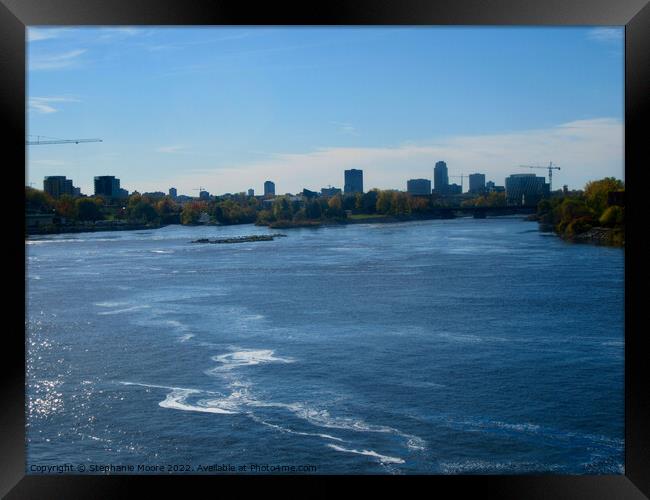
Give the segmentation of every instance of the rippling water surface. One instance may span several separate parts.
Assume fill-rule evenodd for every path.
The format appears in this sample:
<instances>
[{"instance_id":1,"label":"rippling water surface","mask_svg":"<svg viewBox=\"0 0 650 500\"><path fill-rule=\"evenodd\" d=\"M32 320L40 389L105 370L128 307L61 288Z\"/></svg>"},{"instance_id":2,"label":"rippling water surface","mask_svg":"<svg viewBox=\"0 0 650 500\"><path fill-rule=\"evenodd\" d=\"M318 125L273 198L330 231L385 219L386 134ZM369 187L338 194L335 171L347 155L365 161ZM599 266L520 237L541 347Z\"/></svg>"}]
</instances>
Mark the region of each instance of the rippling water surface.
<instances>
[{"instance_id":1,"label":"rippling water surface","mask_svg":"<svg viewBox=\"0 0 650 500\"><path fill-rule=\"evenodd\" d=\"M77 234L33 238L27 241L27 470L31 464L221 464L316 465L318 473L623 473L624 403L624 254L621 249L566 243L517 218L465 219L286 230L287 239L226 245L190 244L193 239L277 232L256 226L208 227L169 226L158 230Z\"/></svg>"}]
</instances>

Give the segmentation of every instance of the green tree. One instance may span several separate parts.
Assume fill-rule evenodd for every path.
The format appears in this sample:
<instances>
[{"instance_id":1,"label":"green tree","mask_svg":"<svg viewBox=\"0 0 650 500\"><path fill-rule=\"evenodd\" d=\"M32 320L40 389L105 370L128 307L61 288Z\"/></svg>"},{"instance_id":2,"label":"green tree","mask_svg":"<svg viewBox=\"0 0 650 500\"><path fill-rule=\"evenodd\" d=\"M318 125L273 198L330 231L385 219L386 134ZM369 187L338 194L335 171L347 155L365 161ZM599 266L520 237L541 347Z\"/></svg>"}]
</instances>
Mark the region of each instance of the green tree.
<instances>
[{"instance_id":1,"label":"green tree","mask_svg":"<svg viewBox=\"0 0 650 500\"><path fill-rule=\"evenodd\" d=\"M77 217L77 208L74 199L70 195L64 194L57 199L55 204L56 212L59 216L72 220Z\"/></svg>"},{"instance_id":2,"label":"green tree","mask_svg":"<svg viewBox=\"0 0 650 500\"><path fill-rule=\"evenodd\" d=\"M197 224L200 217L203 212L208 212L208 204L204 201L192 201L184 204L181 214L181 223L186 225Z\"/></svg>"},{"instance_id":3,"label":"green tree","mask_svg":"<svg viewBox=\"0 0 650 500\"><path fill-rule=\"evenodd\" d=\"M387 214L390 212L392 203L392 191L383 190L378 192L376 204L376 211L381 214Z\"/></svg>"},{"instance_id":4,"label":"green tree","mask_svg":"<svg viewBox=\"0 0 650 500\"><path fill-rule=\"evenodd\" d=\"M613 177L607 177L597 181L588 182L585 187L584 194L587 206L592 210L597 218L601 215L607 207L608 192L619 191L625 188L623 182Z\"/></svg>"},{"instance_id":5,"label":"green tree","mask_svg":"<svg viewBox=\"0 0 650 500\"><path fill-rule=\"evenodd\" d=\"M104 216L101 209L102 205L102 199L86 198L79 198L75 200L77 218L81 221L92 221L103 220Z\"/></svg>"},{"instance_id":6,"label":"green tree","mask_svg":"<svg viewBox=\"0 0 650 500\"><path fill-rule=\"evenodd\" d=\"M406 193L394 191L391 197L391 213L395 215L403 215L411 213L408 196Z\"/></svg>"},{"instance_id":7,"label":"green tree","mask_svg":"<svg viewBox=\"0 0 650 500\"><path fill-rule=\"evenodd\" d=\"M624 224L624 210L621 206L613 206L607 207L599 219L599 223L604 226L608 227L623 226Z\"/></svg>"},{"instance_id":8,"label":"green tree","mask_svg":"<svg viewBox=\"0 0 650 500\"><path fill-rule=\"evenodd\" d=\"M344 216L342 198L340 194L336 194L336 195L330 198L328 202L328 208L325 214L329 217L340 217Z\"/></svg>"},{"instance_id":9,"label":"green tree","mask_svg":"<svg viewBox=\"0 0 650 500\"><path fill-rule=\"evenodd\" d=\"M55 207L55 201L50 195L43 191L31 188L32 187L25 187L25 206L26 212L52 213L52 211Z\"/></svg>"},{"instance_id":10,"label":"green tree","mask_svg":"<svg viewBox=\"0 0 650 500\"><path fill-rule=\"evenodd\" d=\"M305 210L306 214L305 214L308 219L316 220L321 218L322 214L322 210L320 202L317 200L310 200L306 205Z\"/></svg>"},{"instance_id":11,"label":"green tree","mask_svg":"<svg viewBox=\"0 0 650 500\"><path fill-rule=\"evenodd\" d=\"M287 199L288 198L284 197L277 198L273 203L272 209L274 218L279 221L280 220L291 220L293 214L291 205Z\"/></svg>"}]
</instances>

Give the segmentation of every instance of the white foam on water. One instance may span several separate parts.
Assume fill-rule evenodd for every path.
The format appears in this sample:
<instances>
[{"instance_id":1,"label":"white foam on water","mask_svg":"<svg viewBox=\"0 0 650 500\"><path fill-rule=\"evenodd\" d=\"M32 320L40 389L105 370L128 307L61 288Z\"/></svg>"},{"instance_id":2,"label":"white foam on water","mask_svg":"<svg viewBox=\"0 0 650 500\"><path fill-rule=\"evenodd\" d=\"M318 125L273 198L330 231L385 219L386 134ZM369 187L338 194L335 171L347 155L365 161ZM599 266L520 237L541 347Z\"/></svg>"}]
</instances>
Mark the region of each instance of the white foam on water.
<instances>
[{"instance_id":1,"label":"white foam on water","mask_svg":"<svg viewBox=\"0 0 650 500\"><path fill-rule=\"evenodd\" d=\"M151 250L151 253L162 254L171 254L176 253L172 250Z\"/></svg>"},{"instance_id":2,"label":"white foam on water","mask_svg":"<svg viewBox=\"0 0 650 500\"><path fill-rule=\"evenodd\" d=\"M382 455L372 450L363 450L349 449L333 444L327 444L327 446L337 451L356 454L373 457L377 459L383 463L393 463L402 464L405 462L403 459L396 457L391 457L386 455Z\"/></svg>"},{"instance_id":3,"label":"white foam on water","mask_svg":"<svg viewBox=\"0 0 650 500\"><path fill-rule=\"evenodd\" d=\"M191 396L203 393L221 395L220 393L195 389L142 383L122 381L118 383L123 385L165 389L171 391L164 400L159 403L160 407L185 411L189 411L220 414L236 414L238 409L239 403L233 404L228 401L232 398L232 395L227 398L219 399L205 399L199 400L193 405L186 400Z\"/></svg>"},{"instance_id":4,"label":"white foam on water","mask_svg":"<svg viewBox=\"0 0 650 500\"><path fill-rule=\"evenodd\" d=\"M150 307L149 305L136 305L138 306L134 306L123 309L101 312L97 313L100 315L111 315L124 313L147 308L151 308Z\"/></svg>"},{"instance_id":5,"label":"white foam on water","mask_svg":"<svg viewBox=\"0 0 650 500\"><path fill-rule=\"evenodd\" d=\"M266 403L255 401L251 403L255 406L278 407L286 408L298 417L303 419L316 426L335 429L358 432L381 433L386 433L396 435L405 439L407 448L414 450L424 450L426 447L425 441L420 437L406 433L392 427L368 424L360 419L332 417L327 410L321 410L308 407L300 403Z\"/></svg>"},{"instance_id":6,"label":"white foam on water","mask_svg":"<svg viewBox=\"0 0 650 500\"><path fill-rule=\"evenodd\" d=\"M222 365L208 371L211 373L222 370L228 370L244 366L248 366L274 362L285 363L291 363L295 360L291 358L284 358L274 357L274 350L265 349L261 350L241 350L230 353L214 356L212 359L217 362L222 363Z\"/></svg>"},{"instance_id":7,"label":"white foam on water","mask_svg":"<svg viewBox=\"0 0 650 500\"><path fill-rule=\"evenodd\" d=\"M194 404L187 403L187 398L192 395L201 392L193 389L177 389L168 394L165 399L159 403L160 407L185 411L189 411L220 414L233 414L238 413L213 404L218 400L205 401L201 400Z\"/></svg>"},{"instance_id":8,"label":"white foam on water","mask_svg":"<svg viewBox=\"0 0 650 500\"><path fill-rule=\"evenodd\" d=\"M186 334L180 337L179 337L178 341L181 342L185 342L188 340L189 340L194 337L194 334Z\"/></svg>"},{"instance_id":9,"label":"white foam on water","mask_svg":"<svg viewBox=\"0 0 650 500\"><path fill-rule=\"evenodd\" d=\"M344 442L344 440L340 438L327 434L319 433L312 433L292 430L285 427L267 422L257 417L253 413L248 413L249 417L255 421L264 425L275 429L281 432L292 434L307 436L313 436L320 437L326 439L335 440L340 442Z\"/></svg>"},{"instance_id":10,"label":"white foam on water","mask_svg":"<svg viewBox=\"0 0 650 500\"><path fill-rule=\"evenodd\" d=\"M128 303L126 302L115 302L105 301L107 302L102 302L94 303L93 305L100 307L108 307L106 308L128 305Z\"/></svg>"}]
</instances>

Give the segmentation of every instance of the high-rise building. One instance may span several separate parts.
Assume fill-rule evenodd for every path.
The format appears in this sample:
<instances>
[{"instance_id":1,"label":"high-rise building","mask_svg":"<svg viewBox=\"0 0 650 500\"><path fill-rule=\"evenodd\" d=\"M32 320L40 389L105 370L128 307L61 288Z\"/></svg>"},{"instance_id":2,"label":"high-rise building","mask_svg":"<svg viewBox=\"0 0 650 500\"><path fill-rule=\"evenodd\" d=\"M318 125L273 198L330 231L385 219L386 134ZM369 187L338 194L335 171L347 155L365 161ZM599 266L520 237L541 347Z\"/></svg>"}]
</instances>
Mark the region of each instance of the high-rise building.
<instances>
[{"instance_id":1,"label":"high-rise building","mask_svg":"<svg viewBox=\"0 0 650 500\"><path fill-rule=\"evenodd\" d=\"M43 183L43 190L54 198L59 198L63 193L74 197L74 187L71 179L67 179L66 176L45 176Z\"/></svg>"},{"instance_id":2,"label":"high-rise building","mask_svg":"<svg viewBox=\"0 0 650 500\"><path fill-rule=\"evenodd\" d=\"M202 200L206 201L210 199L210 194L209 192L204 190L200 190L199 193L199 199Z\"/></svg>"},{"instance_id":3,"label":"high-rise building","mask_svg":"<svg viewBox=\"0 0 650 500\"><path fill-rule=\"evenodd\" d=\"M112 197L120 197L120 180L112 176L94 176L94 193L97 197L97 195L111 198Z\"/></svg>"},{"instance_id":4,"label":"high-rise building","mask_svg":"<svg viewBox=\"0 0 650 500\"><path fill-rule=\"evenodd\" d=\"M275 186L274 182L270 181L265 181L264 186L264 196L275 196Z\"/></svg>"},{"instance_id":5,"label":"high-rise building","mask_svg":"<svg viewBox=\"0 0 650 500\"><path fill-rule=\"evenodd\" d=\"M478 173L474 173L469 175L469 192L473 194L477 194L485 192L485 174Z\"/></svg>"},{"instance_id":6,"label":"high-rise building","mask_svg":"<svg viewBox=\"0 0 650 500\"><path fill-rule=\"evenodd\" d=\"M428 179L411 179L407 181L407 192L412 195L431 195L431 181Z\"/></svg>"},{"instance_id":7,"label":"high-rise building","mask_svg":"<svg viewBox=\"0 0 650 500\"><path fill-rule=\"evenodd\" d=\"M448 190L449 183L448 172L446 162L442 161L438 161L435 165L434 170L434 192L438 194L446 194Z\"/></svg>"},{"instance_id":8,"label":"high-rise building","mask_svg":"<svg viewBox=\"0 0 650 500\"><path fill-rule=\"evenodd\" d=\"M447 186L447 190L446 193L452 195L457 195L462 194L462 186L455 183L454 183Z\"/></svg>"},{"instance_id":9,"label":"high-rise building","mask_svg":"<svg viewBox=\"0 0 650 500\"><path fill-rule=\"evenodd\" d=\"M175 187L171 187L170 189L169 187L169 196L173 199L175 199L177 196L177 190Z\"/></svg>"},{"instance_id":10,"label":"high-rise building","mask_svg":"<svg viewBox=\"0 0 650 500\"><path fill-rule=\"evenodd\" d=\"M254 189L250 188L247 193L249 198L254 196Z\"/></svg>"},{"instance_id":11,"label":"high-rise building","mask_svg":"<svg viewBox=\"0 0 650 500\"><path fill-rule=\"evenodd\" d=\"M546 182L544 177L540 177L533 174L511 174L505 181L506 201L508 205L512 205L535 206L541 199L549 196L549 186Z\"/></svg>"},{"instance_id":12,"label":"high-rise building","mask_svg":"<svg viewBox=\"0 0 650 500\"><path fill-rule=\"evenodd\" d=\"M363 193L363 171L358 169L344 170L344 194Z\"/></svg>"}]
</instances>

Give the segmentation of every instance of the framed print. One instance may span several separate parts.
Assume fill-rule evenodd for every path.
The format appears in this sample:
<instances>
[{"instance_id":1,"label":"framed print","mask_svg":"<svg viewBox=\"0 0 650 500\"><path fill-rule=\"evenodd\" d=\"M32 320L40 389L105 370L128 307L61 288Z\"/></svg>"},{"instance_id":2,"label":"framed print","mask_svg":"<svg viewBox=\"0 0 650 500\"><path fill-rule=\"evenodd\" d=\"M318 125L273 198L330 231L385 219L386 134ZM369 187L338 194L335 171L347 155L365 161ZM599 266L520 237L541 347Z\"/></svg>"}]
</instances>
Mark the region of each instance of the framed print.
<instances>
[{"instance_id":1,"label":"framed print","mask_svg":"<svg viewBox=\"0 0 650 500\"><path fill-rule=\"evenodd\" d=\"M16 294L26 313L8 326L1 489L9 497L120 495L141 481L269 481L288 476L327 488L329 480L368 477L399 489L411 482L506 498L639 498L649 495L647 352L641 347L640 296L631 291L639 281L641 238L630 222L637 217L643 147L641 118L647 110L649 7L643 2L477 2L331 3L294 8L249 8L230 2L1 1L1 83L12 194L20 192L26 218L15 221L11 269L25 270Z\"/></svg>"}]
</instances>

